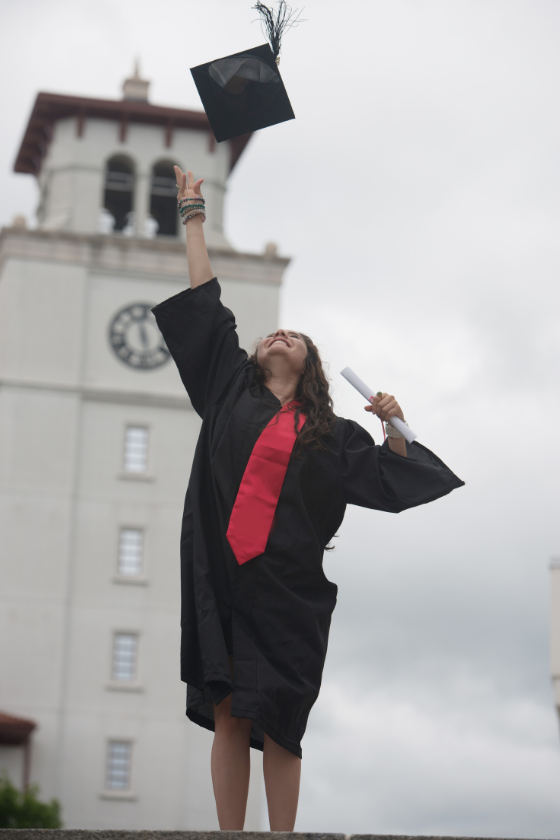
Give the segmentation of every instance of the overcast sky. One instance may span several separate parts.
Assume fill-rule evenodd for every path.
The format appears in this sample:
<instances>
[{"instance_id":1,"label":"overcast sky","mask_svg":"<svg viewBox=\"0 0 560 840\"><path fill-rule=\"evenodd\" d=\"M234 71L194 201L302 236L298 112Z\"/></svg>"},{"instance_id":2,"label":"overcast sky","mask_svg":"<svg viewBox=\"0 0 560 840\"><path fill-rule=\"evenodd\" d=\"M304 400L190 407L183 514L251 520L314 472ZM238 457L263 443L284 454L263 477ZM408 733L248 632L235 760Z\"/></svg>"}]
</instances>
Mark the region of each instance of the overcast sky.
<instances>
[{"instance_id":1,"label":"overcast sky","mask_svg":"<svg viewBox=\"0 0 560 840\"><path fill-rule=\"evenodd\" d=\"M395 516L351 508L324 568L340 587L323 687L304 741L303 782L297 830L560 838L560 735L549 678L549 562L560 553L558 451L560 325L558 279L560 264L560 3L556 0L357 0L351 3L307 0L301 25L287 34L280 67L297 119L255 134L230 181L225 230L236 249L259 252L270 239L292 260L282 292L282 325L312 334L330 366L338 413L358 419L378 436L379 424L363 412L363 401L337 374L347 364L375 387L395 393L418 437L466 481L466 486L434 504ZM21 212L32 220L37 194L33 178L10 172L37 90L119 99L121 82L139 55L143 74L152 81L151 102L182 107L201 107L187 67L264 42L249 0L159 0L158 4L110 0L3 0L0 59L2 109L0 223Z\"/></svg>"}]
</instances>

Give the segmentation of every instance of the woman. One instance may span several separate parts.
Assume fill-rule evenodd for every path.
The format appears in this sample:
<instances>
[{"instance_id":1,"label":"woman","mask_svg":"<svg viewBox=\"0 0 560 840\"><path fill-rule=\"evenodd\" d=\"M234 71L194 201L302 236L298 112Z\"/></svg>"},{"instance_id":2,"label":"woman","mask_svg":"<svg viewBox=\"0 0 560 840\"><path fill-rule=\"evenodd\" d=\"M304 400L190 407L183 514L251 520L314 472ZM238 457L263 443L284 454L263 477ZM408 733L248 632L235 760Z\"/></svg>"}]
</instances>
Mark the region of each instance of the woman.
<instances>
[{"instance_id":1,"label":"woman","mask_svg":"<svg viewBox=\"0 0 560 840\"><path fill-rule=\"evenodd\" d=\"M196 411L203 420L186 497L181 540L182 600L181 679L187 683L187 716L215 733L210 766L221 830L243 830L249 783L250 746L264 750L263 767L271 831L293 831L299 794L301 745L310 709L318 696L337 587L323 575L322 554L341 524L347 503L395 513L433 500L464 484L433 453L416 443L408 447L402 437L389 437L380 448L359 424L335 416L317 348L306 335L281 328L260 341L252 357L239 347L233 314L220 303L220 287L211 270L203 233L204 201L199 180L175 167L181 214L186 225L188 267L191 288L156 306L153 311ZM366 407L384 421L404 414L394 397L384 394Z\"/></svg>"}]
</instances>

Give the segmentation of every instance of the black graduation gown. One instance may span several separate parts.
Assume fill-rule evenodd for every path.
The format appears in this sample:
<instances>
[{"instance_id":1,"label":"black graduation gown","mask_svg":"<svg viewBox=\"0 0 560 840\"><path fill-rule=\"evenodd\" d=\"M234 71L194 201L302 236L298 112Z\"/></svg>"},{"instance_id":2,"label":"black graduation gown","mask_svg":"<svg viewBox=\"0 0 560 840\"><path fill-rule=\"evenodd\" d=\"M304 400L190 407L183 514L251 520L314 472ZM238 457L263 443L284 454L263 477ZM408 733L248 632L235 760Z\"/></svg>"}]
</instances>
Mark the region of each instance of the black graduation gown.
<instances>
[{"instance_id":1,"label":"black graduation gown","mask_svg":"<svg viewBox=\"0 0 560 840\"><path fill-rule=\"evenodd\" d=\"M337 587L326 578L322 566L323 552L341 524L347 503L394 513L440 498L463 484L434 454L416 442L409 446L407 459L391 452L387 445L376 446L369 433L354 421L338 417L325 451L308 450L290 459L265 553L239 566L226 539L229 518L248 459L262 430L281 406L270 390L255 383L253 363L239 346L233 313L221 304L219 282L215 279L196 288L183 291L155 307L153 311L194 407L203 420L185 501L181 538L181 679L187 683L187 716L212 731L214 727L212 700L217 704L232 692L232 716L252 719L251 745L263 749L263 732L299 757L309 712L319 693ZM233 679L230 675L228 654L234 655Z\"/></svg>"}]
</instances>

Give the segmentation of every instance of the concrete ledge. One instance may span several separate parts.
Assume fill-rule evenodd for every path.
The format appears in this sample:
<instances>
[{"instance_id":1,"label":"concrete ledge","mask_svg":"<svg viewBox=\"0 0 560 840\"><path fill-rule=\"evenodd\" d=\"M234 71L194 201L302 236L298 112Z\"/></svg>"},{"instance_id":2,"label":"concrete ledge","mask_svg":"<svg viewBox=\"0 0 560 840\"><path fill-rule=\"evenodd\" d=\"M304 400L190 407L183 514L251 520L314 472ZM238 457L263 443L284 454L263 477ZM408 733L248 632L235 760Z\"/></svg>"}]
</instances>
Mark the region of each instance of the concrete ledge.
<instances>
[{"instance_id":1,"label":"concrete ledge","mask_svg":"<svg viewBox=\"0 0 560 840\"><path fill-rule=\"evenodd\" d=\"M190 831L98 830L62 830L40 829L0 829L0 840L51 840L271 840L271 832L234 831L230 832L212 831ZM275 832L275 837L281 837L290 840L484 840L484 838L445 837L424 835L417 837L406 835L392 835L358 834L350 835L331 833L305 833Z\"/></svg>"},{"instance_id":2,"label":"concrete ledge","mask_svg":"<svg viewBox=\"0 0 560 840\"><path fill-rule=\"evenodd\" d=\"M78 265L85 267L94 272L129 274L135 278L142 275L167 280L175 278L184 286L188 276L185 244L182 237L160 240L98 234L84 234L65 231L30 230L25 228L4 227L0 231L0 267L4 260L17 259ZM246 253L210 247L208 249L214 272L221 280L279 285L290 259L274 255Z\"/></svg>"}]
</instances>

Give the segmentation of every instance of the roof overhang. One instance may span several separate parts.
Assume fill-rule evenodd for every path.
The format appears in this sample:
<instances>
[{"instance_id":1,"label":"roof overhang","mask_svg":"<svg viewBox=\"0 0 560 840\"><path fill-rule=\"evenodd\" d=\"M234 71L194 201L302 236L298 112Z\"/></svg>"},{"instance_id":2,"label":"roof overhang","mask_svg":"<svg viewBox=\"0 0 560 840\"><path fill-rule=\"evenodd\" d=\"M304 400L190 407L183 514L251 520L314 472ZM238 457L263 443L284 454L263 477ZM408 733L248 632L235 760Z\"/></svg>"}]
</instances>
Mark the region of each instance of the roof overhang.
<instances>
[{"instance_id":1,"label":"roof overhang","mask_svg":"<svg viewBox=\"0 0 560 840\"><path fill-rule=\"evenodd\" d=\"M21 745L26 743L31 733L36 727L36 723L31 720L17 717L0 712L0 744L9 745Z\"/></svg>"},{"instance_id":2,"label":"roof overhang","mask_svg":"<svg viewBox=\"0 0 560 840\"><path fill-rule=\"evenodd\" d=\"M52 137L54 124L58 120L75 116L77 120L77 132L80 137L87 118L113 120L121 124L121 131L130 123L136 123L161 126L166 129L166 137L171 139L174 128L189 129L208 133L211 149L216 142L205 112L186 110L154 105L143 101L129 100L105 100L40 92L35 101L14 166L15 172L32 174L38 176ZM234 167L251 137L250 133L227 141L230 151L230 172Z\"/></svg>"}]
</instances>

